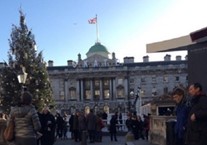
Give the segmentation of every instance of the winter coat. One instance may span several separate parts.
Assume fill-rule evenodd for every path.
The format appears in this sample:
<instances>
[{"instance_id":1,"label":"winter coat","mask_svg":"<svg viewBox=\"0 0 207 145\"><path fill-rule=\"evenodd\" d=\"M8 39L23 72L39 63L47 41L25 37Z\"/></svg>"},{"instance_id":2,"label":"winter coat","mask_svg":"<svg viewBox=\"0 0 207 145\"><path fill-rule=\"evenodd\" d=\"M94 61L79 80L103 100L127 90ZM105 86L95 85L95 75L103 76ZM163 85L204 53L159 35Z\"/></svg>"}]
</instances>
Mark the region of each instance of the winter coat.
<instances>
[{"instance_id":1,"label":"winter coat","mask_svg":"<svg viewBox=\"0 0 207 145\"><path fill-rule=\"evenodd\" d=\"M110 133L116 133L117 131L116 127L117 128L116 126L118 123L116 116L112 116L111 120L110 121L110 128L109 129Z\"/></svg>"},{"instance_id":2,"label":"winter coat","mask_svg":"<svg viewBox=\"0 0 207 145\"><path fill-rule=\"evenodd\" d=\"M42 126L41 133L44 135L41 138L41 145L53 145L55 140L55 128L56 126L55 117L49 112L46 114L43 113L41 116L41 120Z\"/></svg>"},{"instance_id":3,"label":"winter coat","mask_svg":"<svg viewBox=\"0 0 207 145\"><path fill-rule=\"evenodd\" d=\"M87 116L87 129L90 130L96 130L96 124L97 126L96 121L96 116L92 113L90 112Z\"/></svg>"},{"instance_id":4,"label":"winter coat","mask_svg":"<svg viewBox=\"0 0 207 145\"><path fill-rule=\"evenodd\" d=\"M184 138L186 129L187 121L188 116L190 107L188 106L187 106L186 102L182 102L176 106L176 111L175 109L176 117L176 121L177 119L175 126L175 132L176 138L181 139L183 139Z\"/></svg>"},{"instance_id":5,"label":"winter coat","mask_svg":"<svg viewBox=\"0 0 207 145\"><path fill-rule=\"evenodd\" d=\"M40 130L41 128L41 124L39 118L39 117L35 108L33 105L23 105L19 107L15 107L11 108L10 116L14 117L15 125L15 136L18 137L23 137L23 138L27 137L32 138L36 138L36 132Z\"/></svg>"},{"instance_id":6,"label":"winter coat","mask_svg":"<svg viewBox=\"0 0 207 145\"><path fill-rule=\"evenodd\" d=\"M86 118L84 115L80 115L78 118L79 129L80 131L85 130L87 129Z\"/></svg>"},{"instance_id":7,"label":"winter coat","mask_svg":"<svg viewBox=\"0 0 207 145\"><path fill-rule=\"evenodd\" d=\"M186 144L191 145L207 145L207 96L205 95L201 95L197 96L194 96L192 100L192 106L189 115L187 125L186 143ZM192 114L195 114L196 120L192 122L190 118Z\"/></svg>"}]
</instances>

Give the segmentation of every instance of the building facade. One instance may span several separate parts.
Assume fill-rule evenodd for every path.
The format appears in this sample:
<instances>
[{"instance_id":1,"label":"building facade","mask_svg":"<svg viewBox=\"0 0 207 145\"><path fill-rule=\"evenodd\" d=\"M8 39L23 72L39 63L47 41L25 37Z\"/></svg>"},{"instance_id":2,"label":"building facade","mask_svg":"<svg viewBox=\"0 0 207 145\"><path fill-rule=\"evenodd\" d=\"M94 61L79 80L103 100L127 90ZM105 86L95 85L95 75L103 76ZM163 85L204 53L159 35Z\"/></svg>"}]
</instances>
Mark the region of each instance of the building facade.
<instances>
[{"instance_id":1,"label":"building facade","mask_svg":"<svg viewBox=\"0 0 207 145\"><path fill-rule=\"evenodd\" d=\"M78 61L68 60L67 66L54 66L52 59L48 63L48 70L51 83L53 90L53 96L56 102L56 106L57 110L64 111L71 113L77 110L83 110L87 112L91 109L95 109L95 112L100 111L105 111L109 113L118 112L124 113L130 110L135 110L141 114L140 106L156 97L170 92L175 86L187 86L188 82L187 69L187 59L183 60L182 61L181 56L177 56L173 62L170 55L166 55L163 61L151 62L150 63L148 55L143 57L143 62L134 62L134 57L125 57L123 63L119 62L114 53L112 53L112 58L109 58L109 53L106 47L99 42L96 42L89 50L86 54L87 58L82 59L80 54L78 54Z\"/></svg>"}]
</instances>

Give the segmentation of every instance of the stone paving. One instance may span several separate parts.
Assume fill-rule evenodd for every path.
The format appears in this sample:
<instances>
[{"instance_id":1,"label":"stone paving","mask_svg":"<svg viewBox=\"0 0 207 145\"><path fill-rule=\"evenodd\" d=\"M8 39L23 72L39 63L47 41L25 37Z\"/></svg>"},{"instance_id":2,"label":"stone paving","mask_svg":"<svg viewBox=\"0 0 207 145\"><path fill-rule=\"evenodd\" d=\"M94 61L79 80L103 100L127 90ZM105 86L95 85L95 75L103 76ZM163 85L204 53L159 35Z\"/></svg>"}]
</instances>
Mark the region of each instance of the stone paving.
<instances>
[{"instance_id":1,"label":"stone paving","mask_svg":"<svg viewBox=\"0 0 207 145\"><path fill-rule=\"evenodd\" d=\"M102 142L89 143L89 141L87 141L87 145L125 145L126 143L126 141L125 136L118 136L117 139L118 141L117 142L113 141L110 141L110 137L108 136L103 136ZM58 139L55 143L54 145L82 145L82 143L80 142L75 142L75 141L71 139L63 140ZM135 145L154 145L145 140L139 139L141 140L137 140L132 143Z\"/></svg>"}]
</instances>

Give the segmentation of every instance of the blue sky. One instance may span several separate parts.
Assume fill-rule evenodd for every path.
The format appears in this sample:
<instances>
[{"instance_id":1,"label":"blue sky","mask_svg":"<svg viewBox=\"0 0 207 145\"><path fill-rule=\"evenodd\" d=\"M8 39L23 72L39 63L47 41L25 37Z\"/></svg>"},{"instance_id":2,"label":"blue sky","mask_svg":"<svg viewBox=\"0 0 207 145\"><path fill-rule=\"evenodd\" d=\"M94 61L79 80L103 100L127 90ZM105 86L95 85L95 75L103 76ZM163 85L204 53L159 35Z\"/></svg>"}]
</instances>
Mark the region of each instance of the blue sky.
<instances>
[{"instance_id":1,"label":"blue sky","mask_svg":"<svg viewBox=\"0 0 207 145\"><path fill-rule=\"evenodd\" d=\"M119 0L1 0L0 3L0 62L4 60L8 61L7 53L9 49L8 39L10 39L12 24L19 26L19 12L20 6L26 15L26 21L28 28L32 29L32 33L35 35L35 39L37 43L38 51L43 51L44 61L53 60L55 65L67 65L67 60L72 60L77 61L77 56L80 52L82 59L86 58L86 54L91 46L95 44L96 38L96 26L88 23L89 19L94 18L97 13L98 17L99 37L101 43L106 46L110 53L115 52L118 59L122 62L125 56L135 56L135 61L140 62L142 61L142 57L148 55L151 62L152 61L163 60L165 53L146 54L146 44L173 38L189 34L191 32L207 26L207 11L206 7L207 1L203 0ZM183 60L187 52L175 52L170 54L174 60L176 55L182 55Z\"/></svg>"}]
</instances>

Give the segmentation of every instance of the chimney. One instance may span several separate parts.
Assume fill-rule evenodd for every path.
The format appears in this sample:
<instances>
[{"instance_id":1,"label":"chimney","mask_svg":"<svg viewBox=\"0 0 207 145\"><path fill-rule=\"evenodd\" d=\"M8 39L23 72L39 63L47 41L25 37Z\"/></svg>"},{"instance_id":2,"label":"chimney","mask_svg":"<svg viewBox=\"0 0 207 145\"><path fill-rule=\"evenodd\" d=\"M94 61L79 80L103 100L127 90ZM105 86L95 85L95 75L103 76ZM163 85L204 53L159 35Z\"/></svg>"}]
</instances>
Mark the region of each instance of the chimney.
<instances>
[{"instance_id":1,"label":"chimney","mask_svg":"<svg viewBox=\"0 0 207 145\"><path fill-rule=\"evenodd\" d=\"M51 60L48 61L48 66L51 67L53 67L53 61Z\"/></svg>"},{"instance_id":2,"label":"chimney","mask_svg":"<svg viewBox=\"0 0 207 145\"><path fill-rule=\"evenodd\" d=\"M113 51L112 55L112 59L115 60L116 59L115 54Z\"/></svg>"},{"instance_id":3,"label":"chimney","mask_svg":"<svg viewBox=\"0 0 207 145\"><path fill-rule=\"evenodd\" d=\"M134 57L124 57L124 63L134 63Z\"/></svg>"},{"instance_id":4,"label":"chimney","mask_svg":"<svg viewBox=\"0 0 207 145\"><path fill-rule=\"evenodd\" d=\"M143 62L149 62L149 56L147 55L148 56L143 56Z\"/></svg>"},{"instance_id":5,"label":"chimney","mask_svg":"<svg viewBox=\"0 0 207 145\"><path fill-rule=\"evenodd\" d=\"M167 54L166 54L164 58L164 61L171 61L171 55Z\"/></svg>"},{"instance_id":6,"label":"chimney","mask_svg":"<svg viewBox=\"0 0 207 145\"><path fill-rule=\"evenodd\" d=\"M82 58L81 60L81 54L79 52L78 57L78 62L81 62Z\"/></svg>"},{"instance_id":7,"label":"chimney","mask_svg":"<svg viewBox=\"0 0 207 145\"><path fill-rule=\"evenodd\" d=\"M176 57L176 61L181 61L181 56L179 55L177 56Z\"/></svg>"},{"instance_id":8,"label":"chimney","mask_svg":"<svg viewBox=\"0 0 207 145\"><path fill-rule=\"evenodd\" d=\"M67 62L68 66L72 66L73 61L72 60L68 60Z\"/></svg>"}]
</instances>

